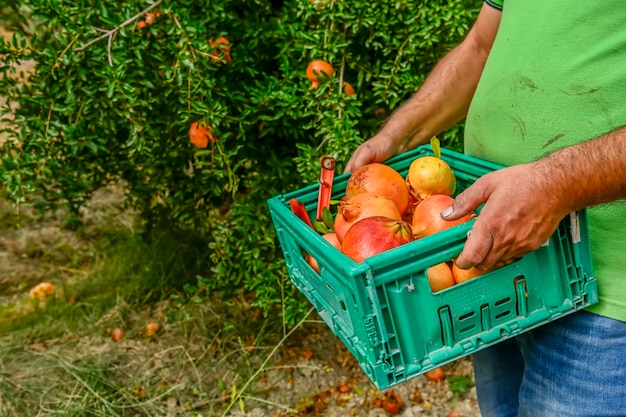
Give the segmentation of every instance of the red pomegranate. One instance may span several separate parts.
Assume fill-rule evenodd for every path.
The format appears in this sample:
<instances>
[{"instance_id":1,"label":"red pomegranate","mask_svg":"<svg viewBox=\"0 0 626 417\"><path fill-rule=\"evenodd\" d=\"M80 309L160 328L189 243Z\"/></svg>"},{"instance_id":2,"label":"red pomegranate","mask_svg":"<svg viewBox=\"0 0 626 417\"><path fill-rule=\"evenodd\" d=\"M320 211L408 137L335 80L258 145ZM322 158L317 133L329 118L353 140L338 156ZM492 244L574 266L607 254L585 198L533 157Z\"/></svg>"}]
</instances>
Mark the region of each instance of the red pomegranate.
<instances>
[{"instance_id":1,"label":"red pomegranate","mask_svg":"<svg viewBox=\"0 0 626 417\"><path fill-rule=\"evenodd\" d=\"M340 242L342 242L344 236L353 224L364 218L378 215L383 216L397 220L402 220L402 216L395 203L390 199L384 196L367 193L361 193L344 200L339 203L337 215L334 220L334 230Z\"/></svg>"},{"instance_id":2,"label":"red pomegranate","mask_svg":"<svg viewBox=\"0 0 626 417\"><path fill-rule=\"evenodd\" d=\"M404 213L409 205L409 190L405 181L401 174L389 166L381 163L369 163L355 170L349 178L346 187L346 197L350 198L358 194L364 193L368 193L385 196L392 200L397 206L400 213Z\"/></svg>"},{"instance_id":3,"label":"red pomegranate","mask_svg":"<svg viewBox=\"0 0 626 417\"><path fill-rule=\"evenodd\" d=\"M453 204L454 200L451 196L437 194L429 197L421 201L417 204L413 213L412 226L414 235L416 239L431 235L446 229L466 222L473 218L473 212L456 220L450 221L444 220L441 216L441 212L446 208Z\"/></svg>"},{"instance_id":4,"label":"red pomegranate","mask_svg":"<svg viewBox=\"0 0 626 417\"><path fill-rule=\"evenodd\" d=\"M382 216L374 216L358 220L348 231L345 235L342 244L341 251L356 262L361 262L365 259L388 250L413 241L413 236L411 227L408 223L398 220Z\"/></svg>"},{"instance_id":5,"label":"red pomegranate","mask_svg":"<svg viewBox=\"0 0 626 417\"><path fill-rule=\"evenodd\" d=\"M334 74L334 69L331 64L323 60L312 60L308 65L306 69L306 73L307 77L312 83L309 89L314 89L318 87L321 83L330 78Z\"/></svg>"},{"instance_id":6,"label":"red pomegranate","mask_svg":"<svg viewBox=\"0 0 626 417\"><path fill-rule=\"evenodd\" d=\"M221 37L215 40L210 38L209 45L211 50L211 62L218 63L225 61L230 63L232 59L230 52L231 49L230 42L226 37Z\"/></svg>"},{"instance_id":7,"label":"red pomegranate","mask_svg":"<svg viewBox=\"0 0 626 417\"><path fill-rule=\"evenodd\" d=\"M191 124L189 131L189 137L192 144L198 148L203 149L207 147L209 143L215 143L216 139L212 132L212 128L208 125L202 124L196 121Z\"/></svg>"}]
</instances>

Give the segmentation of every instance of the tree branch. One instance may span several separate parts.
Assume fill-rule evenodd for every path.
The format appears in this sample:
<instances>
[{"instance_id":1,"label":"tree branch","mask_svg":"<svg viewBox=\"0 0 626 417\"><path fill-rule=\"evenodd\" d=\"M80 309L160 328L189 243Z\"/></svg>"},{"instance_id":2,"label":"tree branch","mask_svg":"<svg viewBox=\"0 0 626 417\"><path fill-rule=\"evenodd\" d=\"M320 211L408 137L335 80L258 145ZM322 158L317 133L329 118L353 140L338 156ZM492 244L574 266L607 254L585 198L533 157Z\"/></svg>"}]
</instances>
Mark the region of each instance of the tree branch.
<instances>
[{"instance_id":1,"label":"tree branch","mask_svg":"<svg viewBox=\"0 0 626 417\"><path fill-rule=\"evenodd\" d=\"M148 12L156 7L164 1L162 0L157 0L156 2L139 13L112 29L103 33L103 35L97 37L88 42L80 47L76 48L76 52L80 52L84 50L91 45L100 41L108 37L111 37L124 27L127 26Z\"/></svg>"}]
</instances>

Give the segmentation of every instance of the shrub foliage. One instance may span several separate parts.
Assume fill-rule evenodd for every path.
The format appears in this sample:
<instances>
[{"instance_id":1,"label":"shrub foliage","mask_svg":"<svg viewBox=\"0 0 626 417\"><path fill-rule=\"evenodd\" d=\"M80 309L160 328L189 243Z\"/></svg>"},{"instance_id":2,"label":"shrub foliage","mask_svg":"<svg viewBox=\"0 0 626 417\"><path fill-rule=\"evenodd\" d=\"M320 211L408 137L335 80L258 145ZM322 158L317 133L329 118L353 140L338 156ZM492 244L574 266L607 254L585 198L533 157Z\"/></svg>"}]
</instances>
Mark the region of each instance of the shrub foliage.
<instances>
[{"instance_id":1,"label":"shrub foliage","mask_svg":"<svg viewBox=\"0 0 626 417\"><path fill-rule=\"evenodd\" d=\"M319 180L319 157L330 153L337 159L339 172L356 146L375 132L394 109L415 92L438 59L465 36L481 2L474 0L427 1L383 0L375 2L356 0L169 0L146 1L42 0L5 1L4 16L10 16L14 37L0 43L0 93L8 100L2 111L7 138L3 145L0 173L9 198L19 204L31 204L45 210L64 204L76 218L93 191L113 181L125 182L130 203L140 212L148 225L162 224L203 233L209 241L204 281L214 290L247 290L256 294L255 303L267 312L287 298L288 314L297 315L300 303L288 281L265 202L267 198ZM333 75L319 87L311 90L305 72L308 62L322 58L335 68ZM194 121L210 126L214 141L204 150L189 144L188 130ZM33 60L36 68L25 83L16 65L21 61ZM443 145L459 149L458 126L443 135ZM227 37L230 51L210 41ZM349 96L340 86L349 82L357 92Z\"/></svg>"}]
</instances>

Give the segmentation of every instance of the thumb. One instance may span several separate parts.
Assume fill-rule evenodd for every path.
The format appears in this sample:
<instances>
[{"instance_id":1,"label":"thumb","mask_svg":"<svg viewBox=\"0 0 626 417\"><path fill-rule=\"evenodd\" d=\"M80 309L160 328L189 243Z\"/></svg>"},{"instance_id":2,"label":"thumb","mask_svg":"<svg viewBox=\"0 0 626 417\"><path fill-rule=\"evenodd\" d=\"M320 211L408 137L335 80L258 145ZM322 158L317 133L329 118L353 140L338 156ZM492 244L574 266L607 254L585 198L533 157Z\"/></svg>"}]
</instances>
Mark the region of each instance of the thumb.
<instances>
[{"instance_id":1,"label":"thumb","mask_svg":"<svg viewBox=\"0 0 626 417\"><path fill-rule=\"evenodd\" d=\"M441 212L441 217L445 220L450 221L455 220L475 211L480 205L487 200L481 197L481 193L475 192L474 186L471 186L457 196L456 197L452 205L448 207Z\"/></svg>"}]
</instances>

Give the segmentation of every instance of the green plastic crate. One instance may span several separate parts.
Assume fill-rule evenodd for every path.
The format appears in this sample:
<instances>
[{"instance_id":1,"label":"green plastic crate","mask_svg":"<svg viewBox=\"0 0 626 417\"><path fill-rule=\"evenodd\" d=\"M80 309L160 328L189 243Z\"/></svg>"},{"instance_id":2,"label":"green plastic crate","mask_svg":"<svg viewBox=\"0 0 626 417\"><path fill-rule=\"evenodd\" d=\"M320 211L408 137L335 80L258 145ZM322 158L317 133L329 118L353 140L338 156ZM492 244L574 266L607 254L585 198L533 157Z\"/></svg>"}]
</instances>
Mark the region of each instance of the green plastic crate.
<instances>
[{"instance_id":1,"label":"green plastic crate","mask_svg":"<svg viewBox=\"0 0 626 417\"><path fill-rule=\"evenodd\" d=\"M291 280L313 305L322 319L357 359L362 369L379 389L384 389L598 302L597 284L593 272L585 211L574 213L562 221L554 235L540 248L512 264L436 293L431 292L426 273L429 267L456 257L460 253L472 221L398 247L357 263L341 253L291 212L288 200L295 198L303 202L312 219L315 215L319 183L269 199L268 204ZM452 168L457 178L457 189L462 190L481 176L502 166L443 149L442 157ZM411 161L420 156L433 154L427 145L390 159L386 163L405 176ZM332 199L337 199L344 195L349 174L335 177ZM321 272L319 276L305 261L303 252L311 254L317 261Z\"/></svg>"}]
</instances>

